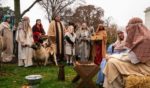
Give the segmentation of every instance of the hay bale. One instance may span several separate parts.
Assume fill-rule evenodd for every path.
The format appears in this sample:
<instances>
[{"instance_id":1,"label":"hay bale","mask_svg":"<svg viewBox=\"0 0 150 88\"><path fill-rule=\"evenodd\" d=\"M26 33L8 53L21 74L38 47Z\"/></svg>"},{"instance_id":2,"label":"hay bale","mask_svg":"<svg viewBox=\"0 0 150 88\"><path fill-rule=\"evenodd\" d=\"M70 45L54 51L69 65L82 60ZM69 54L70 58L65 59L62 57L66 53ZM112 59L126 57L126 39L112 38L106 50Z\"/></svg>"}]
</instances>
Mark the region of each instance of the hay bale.
<instances>
[{"instance_id":1,"label":"hay bale","mask_svg":"<svg viewBox=\"0 0 150 88\"><path fill-rule=\"evenodd\" d=\"M125 80L125 88L150 88L150 76L140 76L130 75L132 76L128 76Z\"/></svg>"}]
</instances>

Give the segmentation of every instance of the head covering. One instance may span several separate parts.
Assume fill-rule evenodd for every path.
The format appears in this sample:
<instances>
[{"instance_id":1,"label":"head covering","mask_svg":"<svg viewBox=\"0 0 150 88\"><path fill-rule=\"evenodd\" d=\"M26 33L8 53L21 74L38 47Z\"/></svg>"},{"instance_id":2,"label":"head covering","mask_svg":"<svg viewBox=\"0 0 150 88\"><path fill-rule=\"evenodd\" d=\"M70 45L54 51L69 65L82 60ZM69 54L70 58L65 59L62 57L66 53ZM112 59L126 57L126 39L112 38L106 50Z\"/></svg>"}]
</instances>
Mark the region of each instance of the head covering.
<instances>
[{"instance_id":1,"label":"head covering","mask_svg":"<svg viewBox=\"0 0 150 88\"><path fill-rule=\"evenodd\" d=\"M26 39L27 35L26 37L28 31L32 31L31 27L29 23L29 17L26 16L22 18L22 24L23 26L22 27L25 32L26 35L25 36Z\"/></svg>"},{"instance_id":2,"label":"head covering","mask_svg":"<svg viewBox=\"0 0 150 88\"><path fill-rule=\"evenodd\" d=\"M96 32L98 32L102 30L105 30L105 28L103 24L99 24L97 29Z\"/></svg>"},{"instance_id":3,"label":"head covering","mask_svg":"<svg viewBox=\"0 0 150 88\"><path fill-rule=\"evenodd\" d=\"M10 17L9 15L5 15L3 19L4 22L8 21L6 20L11 18Z\"/></svg>"},{"instance_id":4,"label":"head covering","mask_svg":"<svg viewBox=\"0 0 150 88\"><path fill-rule=\"evenodd\" d=\"M133 17L135 18L130 19L126 28L127 35L126 42L126 46L133 51L139 60L144 63L145 62L149 60L150 60L150 31L146 28L147 27L143 25L143 21L139 18L137 17Z\"/></svg>"},{"instance_id":5,"label":"head covering","mask_svg":"<svg viewBox=\"0 0 150 88\"><path fill-rule=\"evenodd\" d=\"M123 31L119 30L118 29L117 34L121 33L125 33Z\"/></svg>"},{"instance_id":6,"label":"head covering","mask_svg":"<svg viewBox=\"0 0 150 88\"><path fill-rule=\"evenodd\" d=\"M41 21L41 19L36 19L36 22Z\"/></svg>"},{"instance_id":7,"label":"head covering","mask_svg":"<svg viewBox=\"0 0 150 88\"><path fill-rule=\"evenodd\" d=\"M55 20L56 17L61 17L61 14L59 13L56 14L55 12L53 16L52 15L52 20Z\"/></svg>"},{"instance_id":8,"label":"head covering","mask_svg":"<svg viewBox=\"0 0 150 88\"><path fill-rule=\"evenodd\" d=\"M29 23L29 17L25 16L22 18L23 29L26 31L28 31L29 27L30 29L31 27Z\"/></svg>"},{"instance_id":9,"label":"head covering","mask_svg":"<svg viewBox=\"0 0 150 88\"><path fill-rule=\"evenodd\" d=\"M119 30L117 32L117 40L120 41L124 41L125 40L125 33L123 31ZM119 35L119 34L123 34L123 38L124 37L122 40Z\"/></svg>"},{"instance_id":10,"label":"head covering","mask_svg":"<svg viewBox=\"0 0 150 88\"><path fill-rule=\"evenodd\" d=\"M29 17L25 16L22 18L22 21L26 21L29 20Z\"/></svg>"}]
</instances>

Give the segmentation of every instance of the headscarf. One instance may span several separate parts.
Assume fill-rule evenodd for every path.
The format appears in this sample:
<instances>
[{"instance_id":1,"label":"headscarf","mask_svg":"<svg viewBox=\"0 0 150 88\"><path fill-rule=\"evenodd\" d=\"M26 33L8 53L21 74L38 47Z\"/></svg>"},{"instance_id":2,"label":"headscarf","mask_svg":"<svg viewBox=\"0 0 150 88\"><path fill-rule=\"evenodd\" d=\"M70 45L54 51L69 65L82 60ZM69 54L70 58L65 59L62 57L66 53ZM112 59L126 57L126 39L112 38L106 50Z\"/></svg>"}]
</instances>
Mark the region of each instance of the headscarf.
<instances>
[{"instance_id":1,"label":"headscarf","mask_svg":"<svg viewBox=\"0 0 150 88\"><path fill-rule=\"evenodd\" d=\"M6 20L11 18L10 17L9 15L5 15L3 19L4 22L8 21Z\"/></svg>"},{"instance_id":2,"label":"headscarf","mask_svg":"<svg viewBox=\"0 0 150 88\"><path fill-rule=\"evenodd\" d=\"M117 32L117 40L120 41L124 41L125 39L125 35L123 31L119 30ZM123 34L124 38L121 40L119 36L120 33Z\"/></svg>"},{"instance_id":3,"label":"headscarf","mask_svg":"<svg viewBox=\"0 0 150 88\"><path fill-rule=\"evenodd\" d=\"M26 35L25 36L26 38L27 32L32 31L31 28L30 24L29 23L30 19L29 21L29 17L26 16L22 18L22 20L23 30L24 30Z\"/></svg>"},{"instance_id":4,"label":"headscarf","mask_svg":"<svg viewBox=\"0 0 150 88\"><path fill-rule=\"evenodd\" d=\"M126 46L132 51L134 52L137 57L137 59L141 60L139 61L144 63L149 60L150 60L150 32L147 28L147 27L143 25L143 22L140 18L136 17L131 19L130 19L126 28L127 36L126 42Z\"/></svg>"},{"instance_id":5,"label":"headscarf","mask_svg":"<svg viewBox=\"0 0 150 88\"><path fill-rule=\"evenodd\" d=\"M96 32L98 32L102 30L105 30L105 28L103 24L99 24L97 29Z\"/></svg>"}]
</instances>

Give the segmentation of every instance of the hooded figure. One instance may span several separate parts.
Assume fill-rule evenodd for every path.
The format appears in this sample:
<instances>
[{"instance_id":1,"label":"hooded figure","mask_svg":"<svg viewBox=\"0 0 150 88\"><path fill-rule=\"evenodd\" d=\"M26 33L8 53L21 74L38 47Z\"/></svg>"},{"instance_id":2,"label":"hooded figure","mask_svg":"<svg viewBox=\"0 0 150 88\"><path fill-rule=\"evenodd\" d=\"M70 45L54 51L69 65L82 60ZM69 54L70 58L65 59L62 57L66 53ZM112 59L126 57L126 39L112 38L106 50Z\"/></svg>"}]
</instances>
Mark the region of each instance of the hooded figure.
<instances>
[{"instance_id":1,"label":"hooded figure","mask_svg":"<svg viewBox=\"0 0 150 88\"><path fill-rule=\"evenodd\" d=\"M29 18L27 17L23 17L22 22L19 23L17 32L16 36L16 40L18 43L18 66L24 66L26 67L31 66L33 65L32 60L33 55L32 53L33 51L31 47L33 44L34 43L32 31L31 27L29 23Z\"/></svg>"},{"instance_id":2,"label":"hooded figure","mask_svg":"<svg viewBox=\"0 0 150 88\"><path fill-rule=\"evenodd\" d=\"M33 33L34 42L37 43L43 43L43 40L41 39L41 35L45 35L45 30L44 32L43 26L40 19L38 19L37 18L36 23L33 27L32 29Z\"/></svg>"},{"instance_id":3,"label":"hooded figure","mask_svg":"<svg viewBox=\"0 0 150 88\"><path fill-rule=\"evenodd\" d=\"M113 52L111 53L121 53L126 51L125 42L126 38L125 37L125 33L122 31L117 31L117 38L116 42L112 44L112 50Z\"/></svg>"},{"instance_id":4,"label":"hooded figure","mask_svg":"<svg viewBox=\"0 0 150 88\"><path fill-rule=\"evenodd\" d=\"M4 62L8 62L12 60L13 54L13 32L11 31L10 24L10 17L5 17L4 23L3 21L0 25L0 36L2 36L4 48L3 47L2 58L3 63Z\"/></svg>"},{"instance_id":5,"label":"hooded figure","mask_svg":"<svg viewBox=\"0 0 150 88\"><path fill-rule=\"evenodd\" d=\"M150 38L149 34L150 34L149 30L144 26L142 20L139 18L135 17L130 20L126 28L127 36L126 43L125 41L127 48L128 46L129 50L128 54L121 57L121 59L118 59L114 57L109 57L105 59L107 59L107 63L104 70L105 78L104 84L104 88L124 88L125 86L125 84L123 82L125 78L126 77L131 75L140 76L149 76L150 74L150 54L149 56L150 50Z\"/></svg>"},{"instance_id":6,"label":"hooded figure","mask_svg":"<svg viewBox=\"0 0 150 88\"><path fill-rule=\"evenodd\" d=\"M150 31L143 25L143 21L139 18L134 18L130 20L127 26L126 31L127 33L126 46L127 47L131 50L129 51L133 51L133 52L136 56L139 61L143 63L144 63L150 60Z\"/></svg>"},{"instance_id":7,"label":"hooded figure","mask_svg":"<svg viewBox=\"0 0 150 88\"><path fill-rule=\"evenodd\" d=\"M88 28L86 23L83 23L78 35L79 49L80 50L76 50L79 52L79 56L82 62L83 61L88 61L90 56L90 35L91 37L89 30L89 28Z\"/></svg>"},{"instance_id":8,"label":"hooded figure","mask_svg":"<svg viewBox=\"0 0 150 88\"><path fill-rule=\"evenodd\" d=\"M95 41L93 49L94 49L93 53L94 59L94 63L98 65L101 63L103 57L104 59L106 55L106 48L107 38L107 34L103 24L99 24L97 29L96 32L92 38L91 36L92 40L94 40Z\"/></svg>"}]
</instances>

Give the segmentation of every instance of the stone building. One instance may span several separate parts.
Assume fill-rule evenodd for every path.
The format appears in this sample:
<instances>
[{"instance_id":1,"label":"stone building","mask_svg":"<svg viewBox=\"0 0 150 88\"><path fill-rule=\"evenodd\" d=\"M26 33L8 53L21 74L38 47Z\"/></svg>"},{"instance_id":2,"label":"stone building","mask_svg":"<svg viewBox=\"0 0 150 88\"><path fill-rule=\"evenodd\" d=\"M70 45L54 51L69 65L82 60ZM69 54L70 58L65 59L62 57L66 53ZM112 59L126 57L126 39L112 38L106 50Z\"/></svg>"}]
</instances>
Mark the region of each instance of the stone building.
<instances>
[{"instance_id":1,"label":"stone building","mask_svg":"<svg viewBox=\"0 0 150 88\"><path fill-rule=\"evenodd\" d=\"M150 30L150 7L149 7L147 8L146 8L145 12L144 10L145 14L145 24Z\"/></svg>"}]
</instances>

